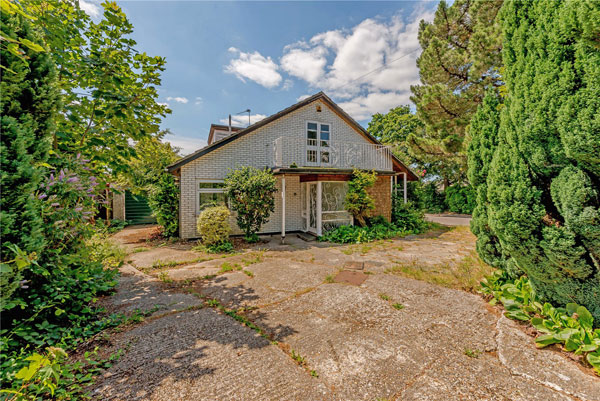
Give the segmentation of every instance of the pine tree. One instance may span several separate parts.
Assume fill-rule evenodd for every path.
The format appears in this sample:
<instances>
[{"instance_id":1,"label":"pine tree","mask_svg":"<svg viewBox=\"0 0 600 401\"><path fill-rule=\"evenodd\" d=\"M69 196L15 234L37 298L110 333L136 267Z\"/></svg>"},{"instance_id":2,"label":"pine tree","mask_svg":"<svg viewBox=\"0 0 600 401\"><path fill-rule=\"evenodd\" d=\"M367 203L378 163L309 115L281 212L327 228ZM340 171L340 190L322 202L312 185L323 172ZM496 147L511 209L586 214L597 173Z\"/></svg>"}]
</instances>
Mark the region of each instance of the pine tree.
<instances>
[{"instance_id":1,"label":"pine tree","mask_svg":"<svg viewBox=\"0 0 600 401\"><path fill-rule=\"evenodd\" d=\"M55 77L53 65L47 53L43 51L37 51L25 46L20 49L11 49L3 46L0 51L2 64L0 84L1 135L0 154L2 195L0 199L0 223L2 235L1 255L3 260L11 259L14 255L7 249L10 244L16 245L28 253L39 252L44 245L44 237L41 232L41 217L34 194L43 176L39 166L47 160L53 128L53 117L56 111L58 93L54 83ZM33 31L28 21L23 17L3 12L1 18L2 34L14 41L28 40L32 43L39 43L39 38Z\"/></svg>"},{"instance_id":2,"label":"pine tree","mask_svg":"<svg viewBox=\"0 0 600 401\"><path fill-rule=\"evenodd\" d=\"M487 203L478 204L478 211L487 207L487 218L491 232L479 228L486 221L473 223L481 242L486 243L485 234L494 233L502 250L529 278L538 296L559 306L573 301L588 308L596 319L600 319L600 69L600 2L544 1L506 2L501 13L503 28L503 56L507 94L498 127L498 145L494 153L487 179ZM475 118L472 132L482 140L486 135L485 124ZM483 176L474 172L482 161L473 159L472 177L481 185ZM480 146L479 159L490 160L482 152L487 146ZM478 146L476 142L472 147L475 154Z\"/></svg>"},{"instance_id":3,"label":"pine tree","mask_svg":"<svg viewBox=\"0 0 600 401\"><path fill-rule=\"evenodd\" d=\"M424 50L416 62L419 68L421 84L411 87L413 94L411 100L417 105L417 116L425 125L425 130L408 136L407 142L415 155L422 159L427 158L440 161L444 167L440 169L446 185L463 177L466 170L466 157L465 130L478 106L482 101L487 88L500 86L502 82L497 70L501 65L499 25L496 17L503 1L475 0L457 0L449 7L445 1L440 1L433 23L422 22L419 31L419 42Z\"/></svg>"}]
</instances>

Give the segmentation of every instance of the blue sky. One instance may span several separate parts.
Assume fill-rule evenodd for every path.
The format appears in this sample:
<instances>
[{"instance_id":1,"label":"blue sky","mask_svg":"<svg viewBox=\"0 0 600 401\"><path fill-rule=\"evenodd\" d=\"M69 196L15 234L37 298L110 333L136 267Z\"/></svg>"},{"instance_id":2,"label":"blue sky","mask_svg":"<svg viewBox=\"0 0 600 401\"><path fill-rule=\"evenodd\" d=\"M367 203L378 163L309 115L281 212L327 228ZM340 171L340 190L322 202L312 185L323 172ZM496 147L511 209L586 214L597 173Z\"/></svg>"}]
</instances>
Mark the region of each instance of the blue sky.
<instances>
[{"instance_id":1,"label":"blue sky","mask_svg":"<svg viewBox=\"0 0 600 401\"><path fill-rule=\"evenodd\" d=\"M118 1L135 27L134 39L138 42L137 48L150 54L166 57L167 66L162 78L159 101L170 106L172 113L162 123L162 128L169 128L174 135L166 138L186 154L205 146L210 124L226 121L228 115L250 108L253 122L287 107L305 96L323 90L364 126L374 112L384 112L397 105L409 103L410 85L419 82L415 61L419 53L417 34L419 21L432 19L437 2L214 2L188 1ZM81 3L93 17L97 6L90 0ZM236 117L239 125L247 125L248 113Z\"/></svg>"}]
</instances>

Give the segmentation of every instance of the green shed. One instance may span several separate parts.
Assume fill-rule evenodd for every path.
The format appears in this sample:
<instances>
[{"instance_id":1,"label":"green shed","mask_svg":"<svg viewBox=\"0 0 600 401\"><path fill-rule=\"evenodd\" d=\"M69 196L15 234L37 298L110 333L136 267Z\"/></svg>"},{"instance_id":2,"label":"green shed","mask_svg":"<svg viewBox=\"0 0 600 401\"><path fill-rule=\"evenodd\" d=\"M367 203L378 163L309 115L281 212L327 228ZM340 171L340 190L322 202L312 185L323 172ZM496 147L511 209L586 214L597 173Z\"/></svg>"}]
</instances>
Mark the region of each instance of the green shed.
<instances>
[{"instance_id":1,"label":"green shed","mask_svg":"<svg viewBox=\"0 0 600 401\"><path fill-rule=\"evenodd\" d=\"M156 223L156 219L152 215L152 211L145 196L132 194L130 191L125 191L125 219L132 222L130 224L147 224Z\"/></svg>"}]
</instances>

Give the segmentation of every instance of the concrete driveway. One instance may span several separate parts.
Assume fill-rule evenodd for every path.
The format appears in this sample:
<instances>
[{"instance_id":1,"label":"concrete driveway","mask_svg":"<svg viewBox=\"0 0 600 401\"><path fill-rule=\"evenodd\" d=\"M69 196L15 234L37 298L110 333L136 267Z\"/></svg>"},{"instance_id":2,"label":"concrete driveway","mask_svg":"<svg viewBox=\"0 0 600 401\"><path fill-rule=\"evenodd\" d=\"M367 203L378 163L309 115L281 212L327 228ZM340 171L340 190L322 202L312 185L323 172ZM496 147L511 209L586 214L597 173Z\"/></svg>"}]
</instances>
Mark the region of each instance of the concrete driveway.
<instances>
[{"instance_id":1,"label":"concrete driveway","mask_svg":"<svg viewBox=\"0 0 600 401\"><path fill-rule=\"evenodd\" d=\"M278 245L278 239L242 254L210 260L190 261L193 251L162 248L133 253L124 268L117 294L103 301L110 309L127 313L137 309L153 312L146 321L112 336L108 351L124 350L123 357L96 382L91 392L96 399L123 400L600 400L600 379L556 349L536 350L533 339L519 324L505 318L477 295L404 277L408 263L430 273L462 264L474 248L474 237L466 230L456 230L369 245L328 246L291 237L286 245ZM165 263L150 265L152 260L170 260L171 266Z\"/></svg>"},{"instance_id":2,"label":"concrete driveway","mask_svg":"<svg viewBox=\"0 0 600 401\"><path fill-rule=\"evenodd\" d=\"M471 215L467 215L446 213L440 214L425 214L425 220L433 222L446 226L469 226L471 219Z\"/></svg>"}]
</instances>

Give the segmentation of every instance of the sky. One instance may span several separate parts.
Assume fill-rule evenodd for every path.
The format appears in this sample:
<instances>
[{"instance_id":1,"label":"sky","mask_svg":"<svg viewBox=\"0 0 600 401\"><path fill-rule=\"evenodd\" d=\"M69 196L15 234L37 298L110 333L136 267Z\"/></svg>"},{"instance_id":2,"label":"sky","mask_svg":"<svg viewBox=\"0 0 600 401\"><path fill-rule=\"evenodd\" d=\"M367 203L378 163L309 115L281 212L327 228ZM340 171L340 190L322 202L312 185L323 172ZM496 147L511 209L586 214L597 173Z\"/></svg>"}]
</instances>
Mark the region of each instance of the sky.
<instances>
[{"instance_id":1,"label":"sky","mask_svg":"<svg viewBox=\"0 0 600 401\"><path fill-rule=\"evenodd\" d=\"M399 105L410 104L410 86L419 82L416 60L420 52L417 36L419 23L423 19L431 22L437 2L430 1L274 2L140 1L117 1L135 27L133 37L137 42L137 49L151 55L159 55L166 58L167 63L158 92L159 102L167 104L173 112L163 120L161 127L174 133L165 138L185 155L205 146L211 123L227 123L228 114L232 114L234 124L241 127L248 125L248 113L236 114L250 108L252 123L277 112L312 94L322 90L365 127L374 113L384 113ZM82 0L81 7L96 20L101 12L96 0Z\"/></svg>"}]
</instances>

